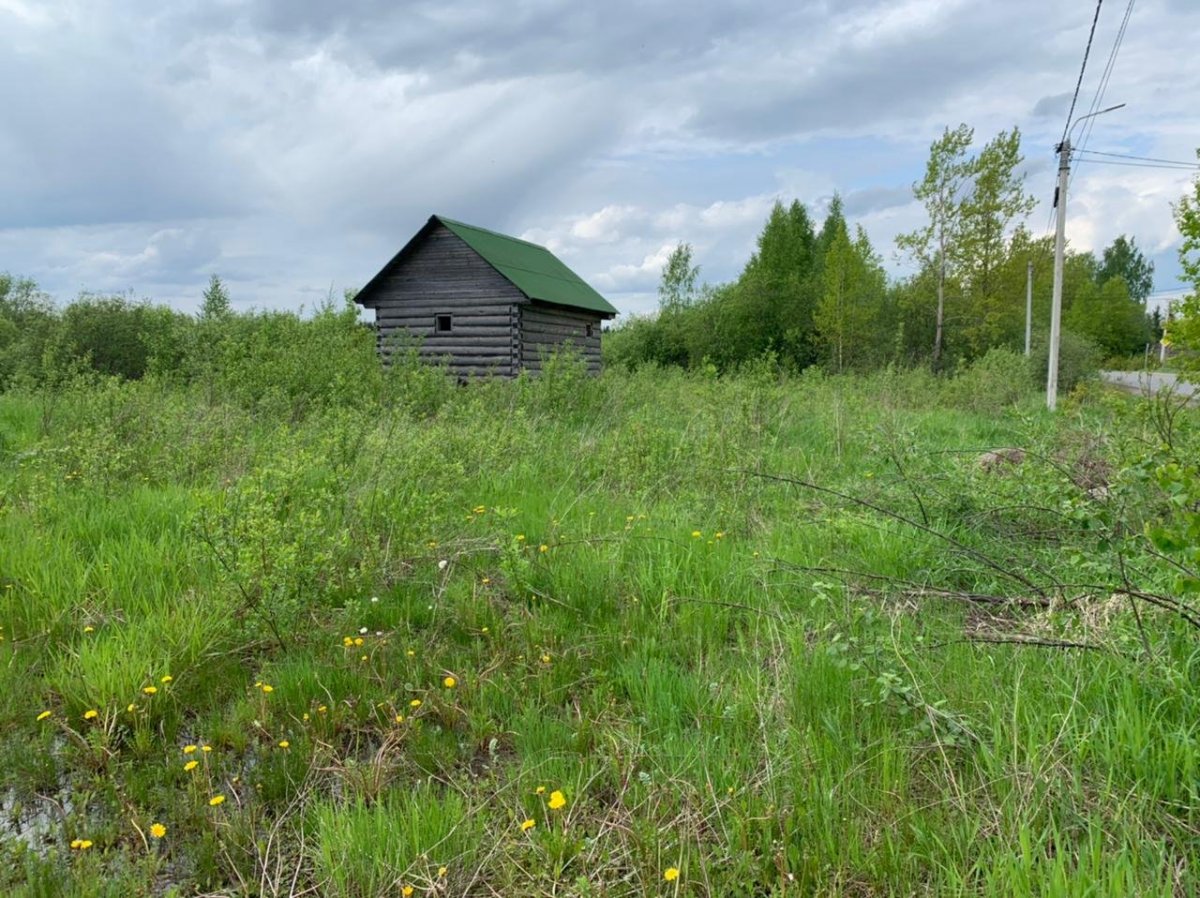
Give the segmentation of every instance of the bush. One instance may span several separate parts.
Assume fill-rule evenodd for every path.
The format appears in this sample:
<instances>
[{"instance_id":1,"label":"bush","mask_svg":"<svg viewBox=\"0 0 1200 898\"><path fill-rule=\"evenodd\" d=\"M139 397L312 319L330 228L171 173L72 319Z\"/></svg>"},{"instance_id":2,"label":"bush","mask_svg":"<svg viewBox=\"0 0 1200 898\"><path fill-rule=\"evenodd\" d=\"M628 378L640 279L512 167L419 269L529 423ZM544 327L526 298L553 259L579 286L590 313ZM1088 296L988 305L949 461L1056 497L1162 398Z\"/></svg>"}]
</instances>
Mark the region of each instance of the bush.
<instances>
[{"instance_id":1,"label":"bush","mask_svg":"<svg viewBox=\"0 0 1200 898\"><path fill-rule=\"evenodd\" d=\"M1101 349L1091 340L1064 328L1061 334L1059 359L1058 388L1060 393L1070 393L1083 381L1097 376L1103 356ZM1029 374L1035 386L1045 386L1049 362L1048 341L1035 341L1029 361Z\"/></svg>"},{"instance_id":2,"label":"bush","mask_svg":"<svg viewBox=\"0 0 1200 898\"><path fill-rule=\"evenodd\" d=\"M137 379L152 371L161 372L177 369L184 355L189 318L168 308L117 296L94 296L85 294L64 310L57 338L58 359L66 363L87 360L93 370L103 375Z\"/></svg>"},{"instance_id":3,"label":"bush","mask_svg":"<svg viewBox=\"0 0 1200 898\"><path fill-rule=\"evenodd\" d=\"M58 316L48 297L40 292L33 281L0 273L0 389L6 388L17 377L36 378L40 372L46 347L58 326Z\"/></svg>"},{"instance_id":4,"label":"bush","mask_svg":"<svg viewBox=\"0 0 1200 898\"><path fill-rule=\"evenodd\" d=\"M999 411L1016 403L1032 393L1034 385L1031 379L1027 360L1023 355L1009 349L994 348L973 362L945 384L944 397L949 405L980 412Z\"/></svg>"},{"instance_id":5,"label":"bush","mask_svg":"<svg viewBox=\"0 0 1200 898\"><path fill-rule=\"evenodd\" d=\"M305 320L293 313L276 311L234 316L210 329L219 337L219 350L215 354L215 389L247 408L260 409L298 421L315 409L334 407L359 407L380 397L383 373L375 350L374 330L359 322L357 307L348 301L340 311L329 302L318 308L313 318Z\"/></svg>"}]
</instances>

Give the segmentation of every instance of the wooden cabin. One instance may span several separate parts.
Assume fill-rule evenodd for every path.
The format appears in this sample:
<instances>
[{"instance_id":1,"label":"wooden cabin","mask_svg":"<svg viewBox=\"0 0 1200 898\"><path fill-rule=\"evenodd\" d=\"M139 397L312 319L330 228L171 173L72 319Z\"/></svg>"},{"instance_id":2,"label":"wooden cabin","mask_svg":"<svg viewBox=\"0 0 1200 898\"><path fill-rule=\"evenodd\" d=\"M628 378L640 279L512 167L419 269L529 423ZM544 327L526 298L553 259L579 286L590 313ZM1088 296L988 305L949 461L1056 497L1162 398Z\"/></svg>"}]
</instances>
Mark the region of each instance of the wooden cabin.
<instances>
[{"instance_id":1,"label":"wooden cabin","mask_svg":"<svg viewBox=\"0 0 1200 898\"><path fill-rule=\"evenodd\" d=\"M584 356L590 373L600 372L601 322L618 314L614 307L544 247L436 215L357 293L356 302L375 311L379 348L385 359L405 333L419 339L420 358L431 362L447 360L450 371L460 377L489 374L511 378L521 370L540 371L543 358L570 345Z\"/></svg>"}]
</instances>

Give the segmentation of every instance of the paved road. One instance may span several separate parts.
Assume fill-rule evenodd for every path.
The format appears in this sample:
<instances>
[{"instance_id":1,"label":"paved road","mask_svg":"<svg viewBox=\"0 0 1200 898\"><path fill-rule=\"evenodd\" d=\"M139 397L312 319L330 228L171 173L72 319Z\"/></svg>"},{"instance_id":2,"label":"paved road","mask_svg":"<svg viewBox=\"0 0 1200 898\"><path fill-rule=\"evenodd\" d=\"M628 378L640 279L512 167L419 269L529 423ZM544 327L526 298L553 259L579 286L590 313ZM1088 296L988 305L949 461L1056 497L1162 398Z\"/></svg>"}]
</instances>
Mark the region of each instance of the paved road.
<instances>
[{"instance_id":1,"label":"paved road","mask_svg":"<svg viewBox=\"0 0 1200 898\"><path fill-rule=\"evenodd\" d=\"M1200 397L1200 386L1178 380L1177 375L1163 372L1139 372L1101 371L1101 378L1106 382L1121 387L1127 391L1148 394L1155 394L1163 388L1184 396L1192 396L1194 400Z\"/></svg>"}]
</instances>

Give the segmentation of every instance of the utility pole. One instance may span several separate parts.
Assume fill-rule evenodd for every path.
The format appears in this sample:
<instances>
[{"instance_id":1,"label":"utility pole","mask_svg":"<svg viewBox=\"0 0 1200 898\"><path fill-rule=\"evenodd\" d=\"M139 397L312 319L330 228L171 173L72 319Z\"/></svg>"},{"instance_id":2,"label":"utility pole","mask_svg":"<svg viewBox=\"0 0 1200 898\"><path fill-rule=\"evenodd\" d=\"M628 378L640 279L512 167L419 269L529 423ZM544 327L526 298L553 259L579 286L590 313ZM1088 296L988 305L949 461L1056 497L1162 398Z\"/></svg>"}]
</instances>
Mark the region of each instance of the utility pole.
<instances>
[{"instance_id":1,"label":"utility pole","mask_svg":"<svg viewBox=\"0 0 1200 898\"><path fill-rule=\"evenodd\" d=\"M1046 404L1050 411L1056 410L1062 306L1062 289L1065 243L1066 198L1069 179L1070 143L1069 135L1059 146L1058 186L1056 190L1055 204L1057 211L1053 286Z\"/></svg>"},{"instance_id":2,"label":"utility pole","mask_svg":"<svg viewBox=\"0 0 1200 898\"><path fill-rule=\"evenodd\" d=\"M1029 357L1031 353L1032 319L1033 260L1027 260L1027 267L1026 316L1025 339L1025 356Z\"/></svg>"},{"instance_id":3,"label":"utility pole","mask_svg":"<svg viewBox=\"0 0 1200 898\"><path fill-rule=\"evenodd\" d=\"M1127 104L1122 103L1080 117L1067 128L1063 141L1058 148L1059 156L1058 185L1055 197L1057 212L1053 290L1052 297L1051 326L1047 380L1047 407L1051 412L1056 409L1061 328L1062 298L1065 240L1066 196L1069 179L1070 149L1070 135L1074 128L1084 120L1122 108Z\"/></svg>"}]
</instances>

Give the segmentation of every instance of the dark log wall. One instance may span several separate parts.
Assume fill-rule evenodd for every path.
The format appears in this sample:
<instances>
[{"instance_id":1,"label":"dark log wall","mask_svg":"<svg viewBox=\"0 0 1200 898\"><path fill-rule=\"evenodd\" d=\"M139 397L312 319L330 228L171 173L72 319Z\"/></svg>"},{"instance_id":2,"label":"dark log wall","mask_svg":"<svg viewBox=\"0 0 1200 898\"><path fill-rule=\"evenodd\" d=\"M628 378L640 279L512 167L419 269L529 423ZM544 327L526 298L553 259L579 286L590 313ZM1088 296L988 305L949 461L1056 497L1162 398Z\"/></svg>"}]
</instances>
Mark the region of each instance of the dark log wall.
<instances>
[{"instance_id":1,"label":"dark log wall","mask_svg":"<svg viewBox=\"0 0 1200 898\"><path fill-rule=\"evenodd\" d=\"M449 230L439 224L418 247L383 277L369 305L375 308L380 349L386 358L395 342L394 338L405 331L421 339L420 358L433 362L447 357L451 372L457 376L492 374L512 377L520 363L520 343L517 336L518 304L527 301L524 295ZM451 333L435 333L436 315L452 315Z\"/></svg>"},{"instance_id":2,"label":"dark log wall","mask_svg":"<svg viewBox=\"0 0 1200 898\"><path fill-rule=\"evenodd\" d=\"M599 374L601 361L601 319L598 314L535 302L520 308L520 357L522 366L532 372L540 372L542 359L555 351L563 348L569 343L582 354L587 362L589 373ZM592 337L586 336L587 325L592 326Z\"/></svg>"}]
</instances>

